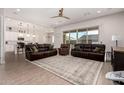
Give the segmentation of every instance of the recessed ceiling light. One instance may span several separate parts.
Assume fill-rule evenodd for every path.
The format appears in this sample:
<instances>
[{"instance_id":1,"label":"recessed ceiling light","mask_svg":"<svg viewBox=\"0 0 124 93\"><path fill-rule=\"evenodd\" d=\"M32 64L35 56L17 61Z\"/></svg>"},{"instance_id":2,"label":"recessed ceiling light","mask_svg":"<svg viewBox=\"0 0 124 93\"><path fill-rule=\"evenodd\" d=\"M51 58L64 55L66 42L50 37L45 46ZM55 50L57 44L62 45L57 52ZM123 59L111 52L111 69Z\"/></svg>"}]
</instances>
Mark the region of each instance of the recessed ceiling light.
<instances>
[{"instance_id":1,"label":"recessed ceiling light","mask_svg":"<svg viewBox=\"0 0 124 93\"><path fill-rule=\"evenodd\" d=\"M97 13L101 13L101 11L97 11Z\"/></svg>"},{"instance_id":2,"label":"recessed ceiling light","mask_svg":"<svg viewBox=\"0 0 124 93\"><path fill-rule=\"evenodd\" d=\"M19 12L21 10L19 9L15 9Z\"/></svg>"},{"instance_id":3,"label":"recessed ceiling light","mask_svg":"<svg viewBox=\"0 0 124 93\"><path fill-rule=\"evenodd\" d=\"M21 33L20 32L18 36L23 37L23 34Z\"/></svg>"},{"instance_id":4,"label":"recessed ceiling light","mask_svg":"<svg viewBox=\"0 0 124 93\"><path fill-rule=\"evenodd\" d=\"M30 37L30 34L27 34L27 37Z\"/></svg>"},{"instance_id":5,"label":"recessed ceiling light","mask_svg":"<svg viewBox=\"0 0 124 93\"><path fill-rule=\"evenodd\" d=\"M9 20L11 19L7 18L8 21L11 21Z\"/></svg>"},{"instance_id":6,"label":"recessed ceiling light","mask_svg":"<svg viewBox=\"0 0 124 93\"><path fill-rule=\"evenodd\" d=\"M84 16L89 16L90 14L90 12L86 12L85 14L84 12Z\"/></svg>"},{"instance_id":7,"label":"recessed ceiling light","mask_svg":"<svg viewBox=\"0 0 124 93\"><path fill-rule=\"evenodd\" d=\"M36 37L36 35L32 35L32 37Z\"/></svg>"}]
</instances>

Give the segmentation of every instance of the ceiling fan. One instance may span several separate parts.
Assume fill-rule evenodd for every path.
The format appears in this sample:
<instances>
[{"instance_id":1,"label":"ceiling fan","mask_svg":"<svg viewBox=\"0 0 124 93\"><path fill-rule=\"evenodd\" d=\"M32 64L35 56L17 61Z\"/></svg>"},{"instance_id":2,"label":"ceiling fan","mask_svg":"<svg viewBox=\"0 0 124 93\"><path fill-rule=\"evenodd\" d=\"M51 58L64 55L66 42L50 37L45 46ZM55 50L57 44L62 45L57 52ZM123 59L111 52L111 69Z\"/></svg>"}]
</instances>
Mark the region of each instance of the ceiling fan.
<instances>
[{"instance_id":1,"label":"ceiling fan","mask_svg":"<svg viewBox=\"0 0 124 93\"><path fill-rule=\"evenodd\" d=\"M58 16L54 16L50 18L58 18L59 17L64 18L69 20L70 18L66 16L63 15L63 13L64 9L62 7L59 11L59 12Z\"/></svg>"}]
</instances>

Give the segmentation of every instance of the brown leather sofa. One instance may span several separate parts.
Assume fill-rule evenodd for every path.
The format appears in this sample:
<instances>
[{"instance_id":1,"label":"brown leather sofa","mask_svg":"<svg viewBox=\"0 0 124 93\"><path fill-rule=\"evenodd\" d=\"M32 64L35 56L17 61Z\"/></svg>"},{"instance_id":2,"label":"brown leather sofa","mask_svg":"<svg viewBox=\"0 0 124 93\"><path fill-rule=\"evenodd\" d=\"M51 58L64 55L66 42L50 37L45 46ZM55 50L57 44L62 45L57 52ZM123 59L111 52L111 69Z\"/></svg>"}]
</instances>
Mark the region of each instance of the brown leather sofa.
<instances>
[{"instance_id":1,"label":"brown leather sofa","mask_svg":"<svg viewBox=\"0 0 124 93\"><path fill-rule=\"evenodd\" d=\"M105 52L105 45L103 44L76 44L74 48L74 49L71 50L71 54L72 56L84 58L89 59L96 60L102 62L104 62Z\"/></svg>"},{"instance_id":2,"label":"brown leather sofa","mask_svg":"<svg viewBox=\"0 0 124 93\"><path fill-rule=\"evenodd\" d=\"M69 55L70 48L70 44L61 44L61 47L59 49L59 55Z\"/></svg>"},{"instance_id":3,"label":"brown leather sofa","mask_svg":"<svg viewBox=\"0 0 124 93\"><path fill-rule=\"evenodd\" d=\"M25 45L25 55L26 59L30 60L31 61L44 58L52 56L57 55L57 50L53 48L54 47L50 44L27 44L29 45Z\"/></svg>"}]
</instances>

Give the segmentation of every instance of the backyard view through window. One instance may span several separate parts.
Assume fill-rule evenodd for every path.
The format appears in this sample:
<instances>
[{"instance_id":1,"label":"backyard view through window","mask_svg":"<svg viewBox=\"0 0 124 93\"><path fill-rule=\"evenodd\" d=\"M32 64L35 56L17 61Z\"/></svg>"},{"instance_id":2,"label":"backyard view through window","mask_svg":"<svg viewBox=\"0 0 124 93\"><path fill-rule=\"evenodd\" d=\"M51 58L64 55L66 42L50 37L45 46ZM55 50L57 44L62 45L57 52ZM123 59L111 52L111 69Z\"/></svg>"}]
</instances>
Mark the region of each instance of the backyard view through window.
<instances>
[{"instance_id":1,"label":"backyard view through window","mask_svg":"<svg viewBox=\"0 0 124 93\"><path fill-rule=\"evenodd\" d=\"M75 32L71 32L70 35L70 44L76 44L77 38L77 33Z\"/></svg>"},{"instance_id":2,"label":"backyard view through window","mask_svg":"<svg viewBox=\"0 0 124 93\"><path fill-rule=\"evenodd\" d=\"M64 39L64 43L69 44L84 43L85 44L86 43L91 44L98 43L99 34L99 30L98 27L96 27L92 28L80 29L73 31L64 32L63 36L64 35L63 41Z\"/></svg>"}]
</instances>

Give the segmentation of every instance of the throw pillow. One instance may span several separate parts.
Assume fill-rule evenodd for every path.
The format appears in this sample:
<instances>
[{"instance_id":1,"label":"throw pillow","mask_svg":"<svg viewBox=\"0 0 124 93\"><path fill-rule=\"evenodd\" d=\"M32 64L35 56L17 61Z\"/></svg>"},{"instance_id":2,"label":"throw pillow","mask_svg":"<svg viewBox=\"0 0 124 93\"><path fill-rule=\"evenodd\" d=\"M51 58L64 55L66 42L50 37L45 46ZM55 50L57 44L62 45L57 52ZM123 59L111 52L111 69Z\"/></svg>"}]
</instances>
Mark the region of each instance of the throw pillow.
<instances>
[{"instance_id":1,"label":"throw pillow","mask_svg":"<svg viewBox=\"0 0 124 93\"><path fill-rule=\"evenodd\" d=\"M52 50L54 46L52 45L50 45L49 48L49 50Z\"/></svg>"},{"instance_id":2,"label":"throw pillow","mask_svg":"<svg viewBox=\"0 0 124 93\"><path fill-rule=\"evenodd\" d=\"M77 51L81 51L81 50L80 46L75 46L75 48Z\"/></svg>"},{"instance_id":3,"label":"throw pillow","mask_svg":"<svg viewBox=\"0 0 124 93\"><path fill-rule=\"evenodd\" d=\"M34 52L32 48L30 46L28 50L27 48L28 51L33 52Z\"/></svg>"},{"instance_id":4,"label":"throw pillow","mask_svg":"<svg viewBox=\"0 0 124 93\"><path fill-rule=\"evenodd\" d=\"M38 52L38 48L37 50L36 46L33 46L32 48L33 52Z\"/></svg>"},{"instance_id":5,"label":"throw pillow","mask_svg":"<svg viewBox=\"0 0 124 93\"><path fill-rule=\"evenodd\" d=\"M102 50L102 49L98 47L97 47L92 51L98 53Z\"/></svg>"}]
</instances>

